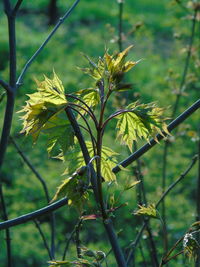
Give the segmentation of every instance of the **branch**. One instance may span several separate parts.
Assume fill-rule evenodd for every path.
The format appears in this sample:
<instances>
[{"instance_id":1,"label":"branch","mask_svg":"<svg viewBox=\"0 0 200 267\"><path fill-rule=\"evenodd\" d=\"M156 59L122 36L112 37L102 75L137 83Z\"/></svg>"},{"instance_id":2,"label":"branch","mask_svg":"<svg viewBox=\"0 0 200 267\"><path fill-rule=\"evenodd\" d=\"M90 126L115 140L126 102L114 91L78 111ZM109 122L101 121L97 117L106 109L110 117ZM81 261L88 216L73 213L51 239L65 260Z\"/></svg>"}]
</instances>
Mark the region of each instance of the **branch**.
<instances>
[{"instance_id":1,"label":"branch","mask_svg":"<svg viewBox=\"0 0 200 267\"><path fill-rule=\"evenodd\" d=\"M10 233L10 229L7 228L6 231L6 237L7 253L7 261L8 267L12 267L11 250L11 242ZM0 194L1 204L1 208L2 212L3 220L8 220L7 211L6 212L6 207L3 194L2 185L1 183L0 186Z\"/></svg>"},{"instance_id":2,"label":"branch","mask_svg":"<svg viewBox=\"0 0 200 267\"><path fill-rule=\"evenodd\" d=\"M58 22L53 29L46 39L38 49L33 55L27 62L24 67L20 75L17 80L17 82L16 84L18 88L21 84L24 76L27 70L30 66L34 60L43 49L50 40L62 23L69 17L71 13L77 5L80 0L76 0L72 6L64 15L64 16L60 18Z\"/></svg>"},{"instance_id":3,"label":"branch","mask_svg":"<svg viewBox=\"0 0 200 267\"><path fill-rule=\"evenodd\" d=\"M93 110L89 107L90 106L86 104L83 100L78 97L68 94L65 94L67 98L68 97L74 99L80 102L81 103L88 109L89 113L88 114L90 113L90 115L93 119L95 123L96 128L98 124L95 114L94 116L94 114Z\"/></svg>"},{"instance_id":4,"label":"branch","mask_svg":"<svg viewBox=\"0 0 200 267\"><path fill-rule=\"evenodd\" d=\"M119 13L118 18L119 16L118 21L119 19L118 26L118 41L119 51L121 52L123 50L122 47L122 36L123 32L122 25L123 19L122 21L123 11L123 7L124 3L123 0L118 3L119 7Z\"/></svg>"},{"instance_id":5,"label":"branch","mask_svg":"<svg viewBox=\"0 0 200 267\"><path fill-rule=\"evenodd\" d=\"M55 210L56 210L63 206L68 204L68 199L66 198L64 198L52 204L40 209L35 211L18 217L14 219L13 219L3 222L0 223L0 230L6 229L20 224L23 224L31 220L33 220L39 217L54 211Z\"/></svg>"},{"instance_id":6,"label":"branch","mask_svg":"<svg viewBox=\"0 0 200 267\"><path fill-rule=\"evenodd\" d=\"M50 201L50 199L48 189L45 181L34 167L26 156L23 152L19 147L15 141L11 136L10 139L17 151L29 168L42 185L46 197L47 203L47 205ZM51 213L50 216L51 234L51 253L52 257L54 257L55 247L55 218L53 213Z\"/></svg>"},{"instance_id":7,"label":"branch","mask_svg":"<svg viewBox=\"0 0 200 267\"><path fill-rule=\"evenodd\" d=\"M65 110L67 116L71 124L77 138L84 158L85 164L87 165L89 164L91 159L84 139L81 132L77 122L70 107L66 107ZM90 163L91 173L91 181L93 188L95 197L98 201L98 195L96 178L96 174L94 170L94 169Z\"/></svg>"},{"instance_id":8,"label":"branch","mask_svg":"<svg viewBox=\"0 0 200 267\"><path fill-rule=\"evenodd\" d=\"M12 16L16 16L17 13L23 1L24 0L18 0L11 14Z\"/></svg>"},{"instance_id":9,"label":"branch","mask_svg":"<svg viewBox=\"0 0 200 267\"><path fill-rule=\"evenodd\" d=\"M0 81L0 85L8 92L12 92L12 90L9 84L8 85L5 81L1 80Z\"/></svg>"},{"instance_id":10,"label":"branch","mask_svg":"<svg viewBox=\"0 0 200 267\"><path fill-rule=\"evenodd\" d=\"M36 220L34 220L35 225L38 230L41 237L43 241L44 246L46 249L48 253L50 260L52 260L52 257L51 252L48 245L47 241L43 232L38 221Z\"/></svg>"},{"instance_id":11,"label":"branch","mask_svg":"<svg viewBox=\"0 0 200 267\"><path fill-rule=\"evenodd\" d=\"M184 173L182 173L178 179L168 187L168 189L164 192L159 200L156 204L156 208L158 207L163 200L168 194L178 183L184 179L184 178L189 172L195 164L198 158L198 157L199 156L195 155L192 160L191 164L190 165L186 170Z\"/></svg>"},{"instance_id":12,"label":"branch","mask_svg":"<svg viewBox=\"0 0 200 267\"><path fill-rule=\"evenodd\" d=\"M154 146L157 144L159 144L153 139L152 138L149 142L144 145L139 149L131 155L128 158L117 164L118 165L111 170L115 173L116 173L120 171L120 166L123 166L124 168L128 166L132 163L137 159L139 158ZM170 132L174 129L180 124L184 121L190 116L197 110L200 108L200 99L199 99L191 106L180 115L167 126L169 132ZM162 135L158 134L156 137L159 142L161 140L165 137Z\"/></svg>"},{"instance_id":13,"label":"branch","mask_svg":"<svg viewBox=\"0 0 200 267\"><path fill-rule=\"evenodd\" d=\"M6 151L9 138L11 127L13 114L14 108L14 95L11 93L7 91L7 100L5 113L4 118L3 128L1 136L0 145L0 170L2 165L3 164L4 158Z\"/></svg>"},{"instance_id":14,"label":"branch","mask_svg":"<svg viewBox=\"0 0 200 267\"><path fill-rule=\"evenodd\" d=\"M18 145L12 137L10 137L10 139L12 143L16 149L18 153L22 158L26 164L36 177L40 182L42 184L43 190L44 190L47 202L48 204L50 201L50 199L47 186L45 181L34 167L32 164L23 152L19 147Z\"/></svg>"},{"instance_id":15,"label":"branch","mask_svg":"<svg viewBox=\"0 0 200 267\"><path fill-rule=\"evenodd\" d=\"M182 77L179 88L179 91L177 95L173 109L172 115L172 119L176 114L176 112L179 104L180 98L182 94L180 94L184 91L184 87L188 70L191 57L192 46L193 44L195 32L195 28L197 19L196 20L197 14L197 10L195 10L192 22L191 35L189 41L188 53L187 54L184 68L183 72Z\"/></svg>"}]
</instances>

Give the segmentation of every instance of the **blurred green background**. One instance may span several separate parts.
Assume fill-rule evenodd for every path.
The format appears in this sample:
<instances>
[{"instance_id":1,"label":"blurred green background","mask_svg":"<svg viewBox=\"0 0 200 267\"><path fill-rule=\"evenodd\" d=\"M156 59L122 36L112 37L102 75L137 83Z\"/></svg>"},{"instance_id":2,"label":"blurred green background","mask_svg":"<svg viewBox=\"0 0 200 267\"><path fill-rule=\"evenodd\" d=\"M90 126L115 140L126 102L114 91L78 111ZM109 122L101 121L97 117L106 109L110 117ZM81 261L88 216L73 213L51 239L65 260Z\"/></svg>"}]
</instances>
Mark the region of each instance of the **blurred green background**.
<instances>
[{"instance_id":1,"label":"blurred green background","mask_svg":"<svg viewBox=\"0 0 200 267\"><path fill-rule=\"evenodd\" d=\"M123 21L123 49L132 44L135 46L130 53L130 58L134 60L144 59L125 77L127 81L133 83L133 90L126 95L126 101L129 103L138 99L144 103L155 101L162 107L167 107L166 117L170 116L176 97L176 93L180 83L187 54L187 47L191 32L191 15L190 1L182 1L187 10L183 8L174 1L165 0L161 1L157 0L126 0L124 4ZM24 82L18 93L15 108L15 112L19 111L27 99L26 94L32 93L36 88L34 78L43 79L43 74L52 77L53 68L63 82L66 92L70 92L86 88L91 86L91 80L76 67L84 67L87 63L81 54L81 51L95 59L103 55L106 47L111 52L119 52L118 43L119 3L115 0L81 0L77 7L57 32L50 42L30 67L24 78ZM5 197L9 218L13 218L47 205L41 185L22 160L10 142L1 174L4 185ZM48 12L49 0L23 1L16 23L17 37L17 73L19 74L27 61L45 39L52 29L53 25L49 25L50 18ZM166 199L166 212L170 248L185 232L196 219L196 198L197 178L198 174L196 165L183 181L174 190ZM167 185L171 184L188 166L193 155L197 152L198 134L197 130L198 116L197 111L175 131L170 139L167 173ZM49 159L45 149L45 137L40 138L37 145L33 146L30 138L19 135L22 125L19 114L15 113L13 121L12 134L23 151L47 183L51 197L63 178L61 175L66 167L63 163L54 159ZM13 267L24 267L47 266L48 255L44 247L40 236L33 222L11 228ZM142 157L141 162L148 202L153 203L157 201L161 195L162 162L164 141L155 147ZM115 227L117 232L121 231L119 237L121 246L125 248L135 237L142 222L132 214L137 207L136 190L132 189L122 196L121 203L128 202L127 206L116 212L114 220ZM198 98L200 85L199 78L200 71L199 56L199 21L197 21L194 44L185 89L178 108L177 115L191 105ZM68 207L63 207L55 212L56 218L56 259L61 259L66 241L77 221L78 215L77 211ZM86 221L81 232L81 239L84 245L92 249L108 252L110 248L106 235L100 221ZM1 0L0 7L0 77L7 81L9 70L9 57L7 23ZM129 155L128 150L115 141L115 124L111 123L106 133L104 143L119 152L119 162ZM152 230L160 258L163 252L162 229L160 222L151 220ZM130 177L135 180L133 163L129 172L123 172L117 176L118 186L114 186L110 190L117 197L126 179ZM0 266L6 266L6 258L5 233L1 232ZM65 13L73 2L57 0L57 7L58 17ZM151 266L147 242L147 235L144 231L141 243L148 266ZM48 239L50 239L49 216L39 218L42 228ZM170 262L169 266L193 266L182 255L175 260ZM139 248L135 254L136 266L145 266ZM71 242L67 256L70 260L76 257L75 244ZM0 104L0 122L2 126L5 102L5 96ZM117 266L112 253L108 258L108 266ZM90 202L91 209L95 213L95 204ZM122 100L112 99L115 105ZM113 105L106 113L110 113L114 109ZM138 148L145 142L139 141Z\"/></svg>"}]
</instances>

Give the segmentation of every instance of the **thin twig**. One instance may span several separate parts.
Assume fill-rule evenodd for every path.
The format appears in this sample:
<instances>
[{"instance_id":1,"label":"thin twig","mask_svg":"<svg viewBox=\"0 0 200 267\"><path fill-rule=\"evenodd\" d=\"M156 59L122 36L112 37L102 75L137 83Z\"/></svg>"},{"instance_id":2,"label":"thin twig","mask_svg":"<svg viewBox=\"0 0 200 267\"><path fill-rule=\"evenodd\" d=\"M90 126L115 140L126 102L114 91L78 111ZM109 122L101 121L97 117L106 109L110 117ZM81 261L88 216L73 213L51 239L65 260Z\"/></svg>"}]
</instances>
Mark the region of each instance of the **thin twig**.
<instances>
[{"instance_id":1,"label":"thin twig","mask_svg":"<svg viewBox=\"0 0 200 267\"><path fill-rule=\"evenodd\" d=\"M164 192L159 200L156 204L156 208L158 207L163 200L174 187L181 181L183 180L181 179L185 179L184 178L192 168L195 164L198 158L198 157L196 154L193 158L191 163L184 173L182 173L178 179L168 187L168 189Z\"/></svg>"},{"instance_id":2,"label":"thin twig","mask_svg":"<svg viewBox=\"0 0 200 267\"><path fill-rule=\"evenodd\" d=\"M136 162L136 168L137 166L136 174L137 180L140 180L140 183L138 187L138 199L137 201L139 205L145 204L146 205L147 205L147 201L146 196L144 185L143 177L141 168L141 164L140 159L137 159ZM148 233L150 250L150 255L152 260L152 264L158 267L159 265L157 253L156 246L153 237L152 231L150 225L148 221L146 221L146 228ZM137 150L137 144L134 140L134 150ZM144 217L144 221L146 220Z\"/></svg>"},{"instance_id":3,"label":"thin twig","mask_svg":"<svg viewBox=\"0 0 200 267\"><path fill-rule=\"evenodd\" d=\"M27 62L24 67L20 75L17 80L17 82L16 84L18 88L21 84L24 76L26 72L35 59L38 55L43 49L50 40L55 33L63 22L67 19L79 2L81 0L76 0L69 10L65 13L63 17L60 18L58 22L53 29L46 39L38 49L33 55Z\"/></svg>"},{"instance_id":4,"label":"thin twig","mask_svg":"<svg viewBox=\"0 0 200 267\"><path fill-rule=\"evenodd\" d=\"M123 0L121 0L121 2L120 0L118 4L119 6L119 16L118 31L118 41L119 51L121 52L123 50L122 45L122 37L123 31L122 27L123 19L122 20L123 14L123 7L124 3Z\"/></svg>"},{"instance_id":5,"label":"thin twig","mask_svg":"<svg viewBox=\"0 0 200 267\"><path fill-rule=\"evenodd\" d=\"M45 181L41 176L24 153L20 148L16 142L15 142L14 138L10 137L10 139L12 143L16 149L18 153L29 168L36 177L40 182L42 185L43 189L45 193L45 196L48 204L50 201L50 197L49 195L47 186Z\"/></svg>"},{"instance_id":6,"label":"thin twig","mask_svg":"<svg viewBox=\"0 0 200 267\"><path fill-rule=\"evenodd\" d=\"M11 248L11 243L10 230L8 227L5 231L6 235L6 239L7 255L7 265L8 267L12 267L12 263ZM1 207L3 220L8 220L7 210L6 209L6 205L4 199L3 191L2 188L2 184L0 184L0 191Z\"/></svg>"},{"instance_id":7,"label":"thin twig","mask_svg":"<svg viewBox=\"0 0 200 267\"><path fill-rule=\"evenodd\" d=\"M45 181L26 156L15 141L11 136L10 139L16 149L18 153L22 158L26 164L35 176L38 179L42 186L44 191L47 203L48 205L50 201L50 198L47 186ZM54 258L55 250L55 217L53 213L50 213L50 217L51 233L51 250L52 258Z\"/></svg>"},{"instance_id":8,"label":"thin twig","mask_svg":"<svg viewBox=\"0 0 200 267\"><path fill-rule=\"evenodd\" d=\"M173 259L180 255L184 253L184 250L183 250L179 252L169 258L164 262L161 263L160 267L161 267L166 264Z\"/></svg>"},{"instance_id":9,"label":"thin twig","mask_svg":"<svg viewBox=\"0 0 200 267\"><path fill-rule=\"evenodd\" d=\"M94 114L93 110L88 106L90 105L88 105L81 99L80 98L70 94L66 94L66 98L67 97L74 99L78 101L84 105L85 105L85 106L88 110L90 113L92 117L95 122L96 127L98 124L96 117Z\"/></svg>"},{"instance_id":10,"label":"thin twig","mask_svg":"<svg viewBox=\"0 0 200 267\"><path fill-rule=\"evenodd\" d=\"M188 73L189 65L191 57L192 46L194 41L195 29L196 24L197 10L195 10L194 13L192 22L191 35L189 39L189 43L188 52L186 58L185 64L183 72L182 77L179 88L179 91L177 95L173 109L172 115L172 119L176 114L176 113L183 90L184 92L184 87L186 79L187 73Z\"/></svg>"},{"instance_id":11,"label":"thin twig","mask_svg":"<svg viewBox=\"0 0 200 267\"><path fill-rule=\"evenodd\" d=\"M77 225L76 224L75 231L75 241L77 253L77 257L80 258L82 258L81 244L80 237L80 230L82 225L82 221L81 219Z\"/></svg>"},{"instance_id":12,"label":"thin twig","mask_svg":"<svg viewBox=\"0 0 200 267\"><path fill-rule=\"evenodd\" d=\"M16 16L17 13L23 1L24 0L18 0L12 12L12 16Z\"/></svg>"},{"instance_id":13,"label":"thin twig","mask_svg":"<svg viewBox=\"0 0 200 267\"><path fill-rule=\"evenodd\" d=\"M67 251L71 240L72 240L73 236L75 233L75 228L71 233L69 237L66 242L65 248L63 254L62 260L64 261L65 260Z\"/></svg>"},{"instance_id":14,"label":"thin twig","mask_svg":"<svg viewBox=\"0 0 200 267\"><path fill-rule=\"evenodd\" d=\"M47 241L43 232L38 221L36 220L34 220L35 225L38 230L41 237L43 241L44 246L46 249L48 253L50 260L52 260L53 259L51 253L51 252L48 245Z\"/></svg>"},{"instance_id":15,"label":"thin twig","mask_svg":"<svg viewBox=\"0 0 200 267\"><path fill-rule=\"evenodd\" d=\"M10 85L3 80L0 80L0 84L6 91L11 92L12 92L12 88L11 90Z\"/></svg>"},{"instance_id":16,"label":"thin twig","mask_svg":"<svg viewBox=\"0 0 200 267\"><path fill-rule=\"evenodd\" d=\"M199 124L198 134L199 132L198 137L199 137L198 144L198 165L197 182L196 199L196 220L199 221L200 221L200 126ZM196 267L200 266L200 255L198 255L196 261L195 265ZM198 242L200 242L200 235L198 232L197 237Z\"/></svg>"}]
</instances>

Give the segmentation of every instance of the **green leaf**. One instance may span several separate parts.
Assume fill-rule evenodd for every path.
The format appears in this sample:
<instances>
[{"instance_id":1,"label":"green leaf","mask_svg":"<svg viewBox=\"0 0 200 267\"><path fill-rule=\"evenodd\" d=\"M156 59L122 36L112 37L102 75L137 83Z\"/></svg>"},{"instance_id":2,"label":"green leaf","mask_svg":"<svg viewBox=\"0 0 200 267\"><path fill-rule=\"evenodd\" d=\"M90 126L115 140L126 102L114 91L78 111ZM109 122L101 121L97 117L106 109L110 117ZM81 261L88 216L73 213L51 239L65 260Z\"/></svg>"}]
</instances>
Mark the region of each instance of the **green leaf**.
<instances>
[{"instance_id":1,"label":"green leaf","mask_svg":"<svg viewBox=\"0 0 200 267\"><path fill-rule=\"evenodd\" d=\"M76 92L77 95L81 97L81 100L85 102L84 103L88 105L89 107L94 109L99 103L100 101L99 89L88 88L90 89L86 89ZM87 107L79 101L77 101L77 105L78 103L79 105L84 107L85 108ZM81 109L80 110L81 114L85 115L85 111Z\"/></svg>"},{"instance_id":2,"label":"green leaf","mask_svg":"<svg viewBox=\"0 0 200 267\"><path fill-rule=\"evenodd\" d=\"M116 85L121 81L123 77L123 73L127 72L139 62L140 61L128 61L126 62L125 60L127 56L129 51L133 46L129 46L129 47L120 53L119 53L115 56L112 55L112 56L107 53L109 52L106 52L104 56L107 67L109 74L107 74L111 82L117 83L116 84Z\"/></svg>"},{"instance_id":3,"label":"green leaf","mask_svg":"<svg viewBox=\"0 0 200 267\"><path fill-rule=\"evenodd\" d=\"M94 79L97 81L103 78L105 71L105 62L104 58L99 57L98 63L97 64L92 61L87 55L83 54L84 56L88 61L90 65L90 68L78 68L81 70L85 73L89 75Z\"/></svg>"},{"instance_id":4,"label":"green leaf","mask_svg":"<svg viewBox=\"0 0 200 267\"><path fill-rule=\"evenodd\" d=\"M62 83L54 72L54 76L52 80L51 80L46 77L43 82L36 81L38 87L37 92L32 94L28 94L29 99L26 104L20 112L24 112L26 114L22 117L23 123L23 128L21 133L29 134L33 136L33 141L36 142L41 130L45 125L54 115L58 113L66 107L67 103L64 92L64 88Z\"/></svg>"},{"instance_id":5,"label":"green leaf","mask_svg":"<svg viewBox=\"0 0 200 267\"><path fill-rule=\"evenodd\" d=\"M42 132L48 135L47 146L47 150L50 156L54 156L58 154L59 149L61 148L62 153L65 154L69 148L73 146L74 144L74 132L72 127L70 123L66 118L66 114L63 112L61 112L57 114L50 118L43 128Z\"/></svg>"},{"instance_id":6,"label":"green leaf","mask_svg":"<svg viewBox=\"0 0 200 267\"><path fill-rule=\"evenodd\" d=\"M116 165L117 163L116 157L118 154L111 149L103 145L102 150L101 169L102 177L103 177L105 181L111 181L116 180L116 177L112 170ZM66 153L64 158L62 154L60 158L68 162L68 167L65 172L64 174L66 174L72 171L76 168L80 168L80 167L85 165L84 159L79 147L75 146L70 152ZM91 158L95 156L94 153L92 144L90 141L86 141L86 145Z\"/></svg>"},{"instance_id":7,"label":"green leaf","mask_svg":"<svg viewBox=\"0 0 200 267\"><path fill-rule=\"evenodd\" d=\"M66 196L69 200L67 204L76 206L79 210L82 210L85 199L86 201L88 197L87 188L88 190L89 180L89 174L88 169L85 165L79 169L70 177L64 180L63 180L62 184L58 187L57 191L51 202L53 202L61 198Z\"/></svg>"},{"instance_id":8,"label":"green leaf","mask_svg":"<svg viewBox=\"0 0 200 267\"><path fill-rule=\"evenodd\" d=\"M148 141L150 137L156 138L156 134L159 133L163 135L162 131L167 134L169 134L165 123L163 121L167 120L162 117L164 110L165 109L156 107L155 103L145 104L139 104L138 101L127 106L126 111L115 118L118 120L116 128L117 128L117 137L121 139L121 143L127 145L132 152L132 145L134 140L137 140L137 138L143 138Z\"/></svg>"},{"instance_id":9,"label":"green leaf","mask_svg":"<svg viewBox=\"0 0 200 267\"><path fill-rule=\"evenodd\" d=\"M136 181L128 182L128 180L124 187L124 191L126 191L133 188L142 181Z\"/></svg>"},{"instance_id":10,"label":"green leaf","mask_svg":"<svg viewBox=\"0 0 200 267\"><path fill-rule=\"evenodd\" d=\"M138 205L139 209L135 212L134 211L134 215L140 215L138 216L142 215L154 218L157 218L158 220L159 217L157 213L157 211L155 207L155 204L151 204L146 207L141 205Z\"/></svg>"}]
</instances>

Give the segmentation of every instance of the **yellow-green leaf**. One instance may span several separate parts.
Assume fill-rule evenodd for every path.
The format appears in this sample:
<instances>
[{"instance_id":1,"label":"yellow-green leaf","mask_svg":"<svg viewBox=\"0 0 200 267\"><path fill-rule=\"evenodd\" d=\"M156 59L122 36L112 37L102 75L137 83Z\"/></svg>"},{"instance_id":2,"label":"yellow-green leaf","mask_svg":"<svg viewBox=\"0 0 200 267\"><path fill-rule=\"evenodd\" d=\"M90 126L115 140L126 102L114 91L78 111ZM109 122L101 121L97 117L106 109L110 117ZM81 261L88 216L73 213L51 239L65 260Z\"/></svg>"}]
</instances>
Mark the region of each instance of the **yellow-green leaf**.
<instances>
[{"instance_id":1,"label":"yellow-green leaf","mask_svg":"<svg viewBox=\"0 0 200 267\"><path fill-rule=\"evenodd\" d=\"M157 212L156 207L155 209L155 204L151 204L146 207L141 205L138 205L139 209L135 212L134 211L134 215L140 215L138 216L142 215L154 218L159 218Z\"/></svg>"},{"instance_id":2,"label":"yellow-green leaf","mask_svg":"<svg viewBox=\"0 0 200 267\"><path fill-rule=\"evenodd\" d=\"M101 170L102 176L105 180L106 181L111 181L116 180L116 177L112 170L116 165L117 163L116 157L118 154L111 149L105 146L102 147ZM74 168L80 168L80 167L85 165L84 159L79 147L75 145L74 149L69 152L64 156L66 162L67 160L68 164L68 167L64 174L71 173L69 172L74 171ZM86 141L86 145L91 158L95 156L94 153L92 143L88 141Z\"/></svg>"},{"instance_id":3,"label":"yellow-green leaf","mask_svg":"<svg viewBox=\"0 0 200 267\"><path fill-rule=\"evenodd\" d=\"M23 128L21 132L23 133L32 135L34 142L36 142L40 132L45 125L54 115L58 113L66 107L67 103L64 92L64 88L62 83L54 72L54 76L52 80L48 79L46 76L43 82L36 81L38 87L37 92L32 94L28 94L29 99L26 104L20 112L26 113L22 116L23 124Z\"/></svg>"},{"instance_id":4,"label":"yellow-green leaf","mask_svg":"<svg viewBox=\"0 0 200 267\"><path fill-rule=\"evenodd\" d=\"M117 116L116 119L118 120L116 128L117 128L117 136L121 141L122 144L126 144L132 152L132 145L134 140L137 140L137 138L143 138L148 141L150 137L156 138L156 134L159 133L163 135L163 131L165 134L169 134L165 122L163 121L167 120L162 117L164 110L163 108L158 108L154 103L146 104L139 104L138 101L127 106L124 112Z\"/></svg>"}]
</instances>

